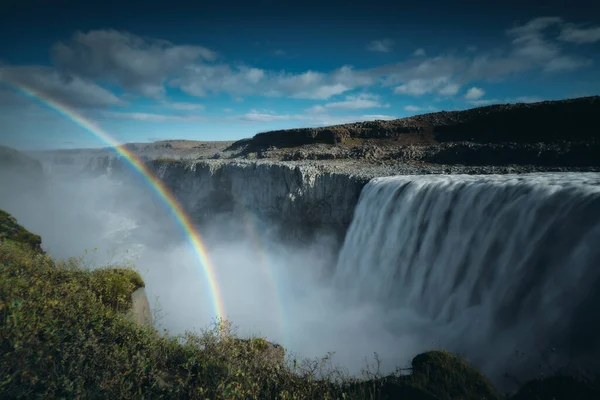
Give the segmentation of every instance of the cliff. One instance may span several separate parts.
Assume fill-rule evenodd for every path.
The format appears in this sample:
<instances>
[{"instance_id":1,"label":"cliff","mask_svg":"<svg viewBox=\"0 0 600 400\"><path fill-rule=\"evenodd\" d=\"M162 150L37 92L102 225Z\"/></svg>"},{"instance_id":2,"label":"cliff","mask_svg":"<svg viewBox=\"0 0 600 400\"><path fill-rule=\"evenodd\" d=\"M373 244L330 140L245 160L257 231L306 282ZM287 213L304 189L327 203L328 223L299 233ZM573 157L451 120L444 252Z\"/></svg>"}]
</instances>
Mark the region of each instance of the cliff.
<instances>
[{"instance_id":1,"label":"cliff","mask_svg":"<svg viewBox=\"0 0 600 400\"><path fill-rule=\"evenodd\" d=\"M174 193L183 204L184 208L200 220L218 212L253 213L262 219L279 221L295 236L303 236L316 230L343 234L350 222L362 188L368 181L369 177L350 174L310 165L297 166L293 163L204 161L159 161L150 162L151 168Z\"/></svg>"},{"instance_id":2,"label":"cliff","mask_svg":"<svg viewBox=\"0 0 600 400\"><path fill-rule=\"evenodd\" d=\"M28 156L21 152L6 146L0 145L0 171L12 170L27 171L34 174L40 174L42 170L40 162Z\"/></svg>"},{"instance_id":3,"label":"cliff","mask_svg":"<svg viewBox=\"0 0 600 400\"><path fill-rule=\"evenodd\" d=\"M444 111L389 121L370 121L324 127L283 130L260 133L251 138L235 142L227 150L233 152L231 157L297 160L311 159L326 162L330 160L359 160L364 163L417 163L459 165L527 165L542 167L600 167L600 132L597 127L597 117L600 113L600 96L582 98L525 104L511 104L495 105L458 111Z\"/></svg>"},{"instance_id":4,"label":"cliff","mask_svg":"<svg viewBox=\"0 0 600 400\"><path fill-rule=\"evenodd\" d=\"M21 226L13 216L2 210L0 210L0 242L5 241L10 241L25 245L37 252L43 253L41 246L41 238L40 236L30 232Z\"/></svg>"},{"instance_id":5,"label":"cliff","mask_svg":"<svg viewBox=\"0 0 600 400\"><path fill-rule=\"evenodd\" d=\"M43 183L43 170L41 162L23 153L12 148L0 145L0 178L2 187L0 189L6 191L19 188L26 188L35 187Z\"/></svg>"},{"instance_id":6,"label":"cliff","mask_svg":"<svg viewBox=\"0 0 600 400\"><path fill-rule=\"evenodd\" d=\"M272 131L257 134L253 138L235 142L231 148L253 151L265 150L269 147L294 147L307 144L324 143L331 144L342 143L351 139L390 139L401 144L431 144L439 142L460 141L472 141L478 143L500 143L507 142L530 143L540 142L549 143L556 141L571 140L575 141L590 140L597 141L600 137L597 118L600 113L600 96L595 96L567 100L495 105L459 111L443 111L388 121L381 120L346 124L317 128L308 128Z\"/></svg>"}]
</instances>

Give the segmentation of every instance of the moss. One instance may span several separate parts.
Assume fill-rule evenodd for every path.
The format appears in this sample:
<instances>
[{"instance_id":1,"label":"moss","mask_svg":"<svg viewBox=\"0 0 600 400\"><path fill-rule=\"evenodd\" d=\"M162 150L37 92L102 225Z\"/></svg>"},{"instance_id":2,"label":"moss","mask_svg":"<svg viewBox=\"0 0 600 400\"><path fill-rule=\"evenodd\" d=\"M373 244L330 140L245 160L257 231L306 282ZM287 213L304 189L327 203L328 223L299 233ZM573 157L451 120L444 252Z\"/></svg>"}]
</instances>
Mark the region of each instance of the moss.
<instances>
[{"instance_id":1,"label":"moss","mask_svg":"<svg viewBox=\"0 0 600 400\"><path fill-rule=\"evenodd\" d=\"M253 338L252 340L251 338L251 343L252 347L253 347L260 351L263 351L267 349L267 341L263 338Z\"/></svg>"},{"instance_id":2,"label":"moss","mask_svg":"<svg viewBox=\"0 0 600 400\"><path fill-rule=\"evenodd\" d=\"M39 252L43 252L41 248L41 238L40 236L30 232L20 225L18 223L16 219L8 213L0 209L0 241L9 240L29 247Z\"/></svg>"},{"instance_id":3,"label":"moss","mask_svg":"<svg viewBox=\"0 0 600 400\"><path fill-rule=\"evenodd\" d=\"M500 397L492 385L486 377L469 364L447 351L430 351L416 356L412 362L412 374L406 379L411 385L428 391L440 399L486 400L499 399Z\"/></svg>"},{"instance_id":4,"label":"moss","mask_svg":"<svg viewBox=\"0 0 600 400\"><path fill-rule=\"evenodd\" d=\"M91 280L90 284L93 291L100 296L103 302L116 310L125 311L131 308L131 296L137 289L145 287L145 284L138 272L130 269L114 268L104 269L94 270L91 274Z\"/></svg>"}]
</instances>

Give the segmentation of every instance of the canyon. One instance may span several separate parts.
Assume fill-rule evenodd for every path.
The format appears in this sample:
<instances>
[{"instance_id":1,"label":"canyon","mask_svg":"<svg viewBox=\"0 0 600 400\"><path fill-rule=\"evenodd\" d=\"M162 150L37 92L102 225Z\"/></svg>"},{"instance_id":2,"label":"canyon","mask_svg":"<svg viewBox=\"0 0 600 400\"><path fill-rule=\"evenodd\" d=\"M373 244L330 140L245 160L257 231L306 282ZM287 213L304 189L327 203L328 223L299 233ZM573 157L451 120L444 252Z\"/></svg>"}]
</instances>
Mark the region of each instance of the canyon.
<instances>
[{"instance_id":1,"label":"canyon","mask_svg":"<svg viewBox=\"0 0 600 400\"><path fill-rule=\"evenodd\" d=\"M401 365L419 352L438 346L463 353L497 383L506 371L523 376L541 373L540 358L546 360L548 348L552 365L575 364L598 368L600 317L596 311L600 289L600 252L595 245L600 237L600 181L596 129L587 129L599 104L597 97L574 102L492 108L465 113L418 117L408 121L355 124L348 128L329 128L262 134L240 142L207 143L180 141L125 145L173 194L201 233L218 225L225 234L205 242L214 247L217 274L222 263L224 302L229 304L238 320L250 327L284 318L285 329L268 331L284 347L307 352L338 351L343 366L356 365L356 360L376 349L388 360L387 369ZM90 204L93 211L107 203L137 212L132 221L121 223L122 237L140 237L138 231L161 232L148 248L156 246L152 258L171 251L169 242L176 234L166 227L169 219L152 198L147 181L132 169L129 161L105 148L31 153L48 176L61 176L64 181L87 181L85 193L95 191L107 198ZM265 291L262 281L256 281L257 255L270 260L280 299L253 304L249 299ZM494 129L478 138L474 131L486 125L480 118L495 119L508 114L507 121L530 119L519 132L530 132L526 137L496 134ZM202 289L193 285L161 291L170 295L169 310L175 313ZM252 231L246 239L267 241L256 254L233 246L249 223ZM146 278L152 293L152 281L160 286L193 276L184 267L158 279ZM578 115L570 124L532 124L540 115ZM36 224L15 200L7 207L22 220ZM171 261L187 264L191 260L178 253L176 258L159 259L158 265ZM119 199L118 191L135 187L141 190ZM171 319L172 324L189 328L189 323ZM299 267L316 276L297 275ZM313 246L310 253L290 251ZM343 346L338 341L341 332L347 332ZM463 131L457 131L456 124L467 124Z\"/></svg>"}]
</instances>

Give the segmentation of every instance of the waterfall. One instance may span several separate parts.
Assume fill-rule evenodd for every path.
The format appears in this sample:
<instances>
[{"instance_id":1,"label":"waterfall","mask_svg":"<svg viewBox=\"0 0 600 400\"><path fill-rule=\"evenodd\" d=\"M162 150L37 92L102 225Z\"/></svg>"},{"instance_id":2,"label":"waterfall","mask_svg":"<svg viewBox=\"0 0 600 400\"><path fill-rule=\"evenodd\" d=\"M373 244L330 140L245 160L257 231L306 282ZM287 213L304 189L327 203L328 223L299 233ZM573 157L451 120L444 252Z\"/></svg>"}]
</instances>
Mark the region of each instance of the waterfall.
<instances>
[{"instance_id":1,"label":"waterfall","mask_svg":"<svg viewBox=\"0 0 600 400\"><path fill-rule=\"evenodd\" d=\"M496 374L531 368L548 346L552 346L552 362L594 361L600 349L600 284L600 174L577 174L559 173L492 176L401 176L374 179L364 187L340 253L334 279L355 303L374 303L389 311L389 328L398 333L407 330L407 322L393 316L409 311L427 321L414 334L421 337L422 346L414 352L426 350L433 342L452 351L460 352L487 373ZM517 362L516 353L524 356Z\"/></svg>"}]
</instances>

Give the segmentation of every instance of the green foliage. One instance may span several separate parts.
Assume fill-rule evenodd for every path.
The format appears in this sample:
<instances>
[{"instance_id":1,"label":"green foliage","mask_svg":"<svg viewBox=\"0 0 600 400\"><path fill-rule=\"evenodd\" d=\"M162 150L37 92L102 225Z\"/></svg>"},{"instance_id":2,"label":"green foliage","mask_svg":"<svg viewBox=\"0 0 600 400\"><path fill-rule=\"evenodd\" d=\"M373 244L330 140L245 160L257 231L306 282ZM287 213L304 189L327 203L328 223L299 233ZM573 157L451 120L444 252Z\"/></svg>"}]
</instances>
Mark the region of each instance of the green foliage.
<instances>
[{"instance_id":1,"label":"green foliage","mask_svg":"<svg viewBox=\"0 0 600 400\"><path fill-rule=\"evenodd\" d=\"M429 391L441 400L458 398L467 399L495 400L500 398L498 394L486 377L466 362L446 351L431 351L416 356L412 362L412 374L406 380L413 386Z\"/></svg>"},{"instance_id":2,"label":"green foliage","mask_svg":"<svg viewBox=\"0 0 600 400\"><path fill-rule=\"evenodd\" d=\"M41 252L41 237L30 232L17 223L17 220L7 212L0 210L0 241L9 240L31 247L31 248Z\"/></svg>"},{"instance_id":3,"label":"green foliage","mask_svg":"<svg viewBox=\"0 0 600 400\"><path fill-rule=\"evenodd\" d=\"M90 282L90 289L103 300L105 304L109 305L114 309L125 313L131 306L131 294L139 288L145 287L145 284L139 273L131 269L115 268L109 269L101 269L95 270L91 273Z\"/></svg>"}]
</instances>

